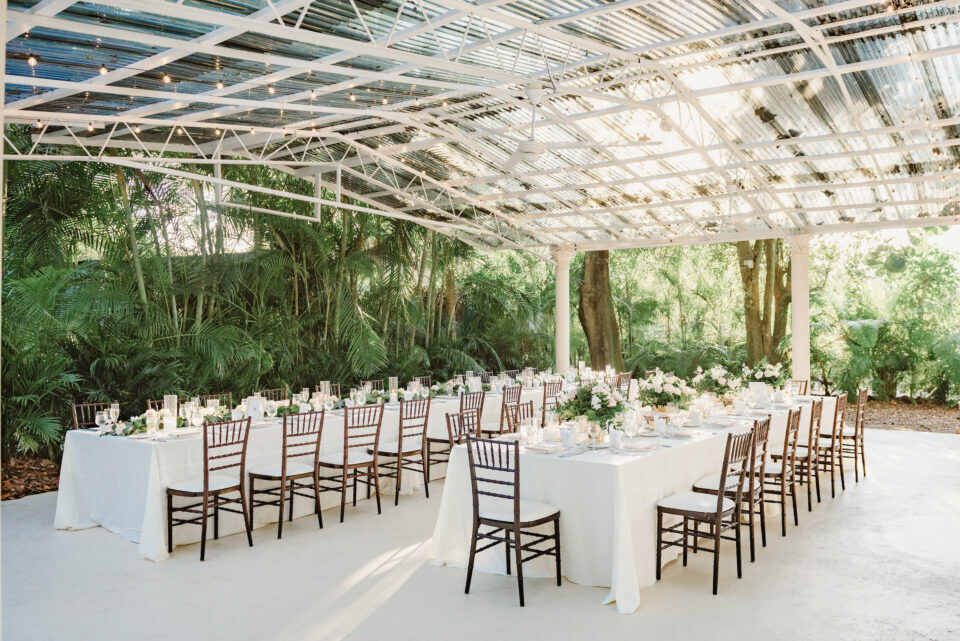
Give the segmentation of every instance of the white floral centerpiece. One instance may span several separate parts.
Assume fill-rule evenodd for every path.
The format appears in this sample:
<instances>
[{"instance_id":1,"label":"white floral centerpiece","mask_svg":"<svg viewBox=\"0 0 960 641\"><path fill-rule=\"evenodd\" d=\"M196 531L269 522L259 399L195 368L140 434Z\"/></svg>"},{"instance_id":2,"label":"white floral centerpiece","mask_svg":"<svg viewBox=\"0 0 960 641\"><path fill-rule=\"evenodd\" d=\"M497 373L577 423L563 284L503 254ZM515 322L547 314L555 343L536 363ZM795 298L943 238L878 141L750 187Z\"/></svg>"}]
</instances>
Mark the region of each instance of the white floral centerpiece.
<instances>
[{"instance_id":1,"label":"white floral centerpiece","mask_svg":"<svg viewBox=\"0 0 960 641\"><path fill-rule=\"evenodd\" d=\"M681 406L687 403L695 394L695 390L687 384L687 382L675 374L662 371L658 368L645 378L638 380L639 398L646 404L661 407L669 405Z\"/></svg>"},{"instance_id":2,"label":"white floral centerpiece","mask_svg":"<svg viewBox=\"0 0 960 641\"><path fill-rule=\"evenodd\" d=\"M558 397L556 409L557 415L564 420L571 420L583 415L589 420L600 424L602 428L606 429L610 427L616 418L625 408L623 395L616 389L609 386L604 382L598 382L593 385L582 385L574 391L565 391Z\"/></svg>"},{"instance_id":3,"label":"white floral centerpiece","mask_svg":"<svg viewBox=\"0 0 960 641\"><path fill-rule=\"evenodd\" d=\"M746 365L743 366L743 379L748 380L765 383L774 387L779 387L783 385L786 377L786 373L781 363L773 364L769 364L766 360L762 360L754 369Z\"/></svg>"},{"instance_id":4,"label":"white floral centerpiece","mask_svg":"<svg viewBox=\"0 0 960 641\"><path fill-rule=\"evenodd\" d=\"M707 370L698 367L695 375L691 381L695 389L701 392L711 392L721 397L729 394L738 392L743 384L743 379L734 375L720 365L715 365Z\"/></svg>"}]
</instances>

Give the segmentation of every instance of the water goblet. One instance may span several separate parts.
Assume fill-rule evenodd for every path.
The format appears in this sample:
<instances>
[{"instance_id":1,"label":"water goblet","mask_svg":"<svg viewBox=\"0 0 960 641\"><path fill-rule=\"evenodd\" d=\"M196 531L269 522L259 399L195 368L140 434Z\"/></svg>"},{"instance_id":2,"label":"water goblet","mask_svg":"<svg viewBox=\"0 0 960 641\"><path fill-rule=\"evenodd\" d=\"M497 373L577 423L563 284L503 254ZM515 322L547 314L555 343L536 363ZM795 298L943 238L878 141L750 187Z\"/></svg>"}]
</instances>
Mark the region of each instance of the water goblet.
<instances>
[{"instance_id":1,"label":"water goblet","mask_svg":"<svg viewBox=\"0 0 960 641\"><path fill-rule=\"evenodd\" d=\"M268 400L265 404L266 413L269 418L276 418L278 410L277 403L273 401Z\"/></svg>"}]
</instances>

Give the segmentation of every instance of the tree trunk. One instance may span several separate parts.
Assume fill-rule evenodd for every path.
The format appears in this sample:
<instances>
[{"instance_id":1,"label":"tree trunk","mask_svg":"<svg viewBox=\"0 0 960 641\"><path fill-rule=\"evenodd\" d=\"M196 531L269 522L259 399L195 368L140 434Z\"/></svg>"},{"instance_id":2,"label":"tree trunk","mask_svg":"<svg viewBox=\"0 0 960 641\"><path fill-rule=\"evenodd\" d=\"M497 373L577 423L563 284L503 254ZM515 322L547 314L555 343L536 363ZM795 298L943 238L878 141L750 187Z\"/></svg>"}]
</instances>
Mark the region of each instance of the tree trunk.
<instances>
[{"instance_id":1,"label":"tree trunk","mask_svg":"<svg viewBox=\"0 0 960 641\"><path fill-rule=\"evenodd\" d=\"M744 313L746 329L747 362L753 366L763 360L773 364L781 361L779 346L786 334L787 324L787 314L790 302L790 276L789 261L785 259L782 239L768 239L753 241L740 241L736 243L744 297Z\"/></svg>"},{"instance_id":2,"label":"tree trunk","mask_svg":"<svg viewBox=\"0 0 960 641\"><path fill-rule=\"evenodd\" d=\"M610 365L618 371L623 371L624 365L619 330L614 309L609 277L609 250L585 252L584 257L584 272L579 291L578 315L588 343L592 368L598 370Z\"/></svg>"}]
</instances>

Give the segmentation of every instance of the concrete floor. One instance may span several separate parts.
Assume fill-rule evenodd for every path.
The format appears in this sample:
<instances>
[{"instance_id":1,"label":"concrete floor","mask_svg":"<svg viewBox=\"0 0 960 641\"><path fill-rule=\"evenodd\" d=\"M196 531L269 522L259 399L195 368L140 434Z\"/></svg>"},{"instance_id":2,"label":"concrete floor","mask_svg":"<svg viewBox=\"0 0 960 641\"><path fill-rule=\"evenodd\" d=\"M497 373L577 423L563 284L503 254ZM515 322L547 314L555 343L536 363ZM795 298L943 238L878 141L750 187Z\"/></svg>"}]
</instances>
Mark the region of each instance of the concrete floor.
<instances>
[{"instance_id":1,"label":"concrete floor","mask_svg":"<svg viewBox=\"0 0 960 641\"><path fill-rule=\"evenodd\" d=\"M349 510L345 524L338 524L333 511L325 512L326 527L321 533L311 517L295 521L277 542L274 528L257 529L252 550L241 536L227 537L208 546L208 562L199 563L197 545L180 547L169 561L157 564L139 559L134 545L100 528L62 533L52 529L55 493L2 503L2 634L11 641L88 639L97 641L226 638L233 640L346 639L356 640L509 639L765 639L960 640L960 436L869 430L869 480L849 484L846 493L800 514L801 525L782 540L772 527L768 546L738 582L730 547L721 559L720 596L710 595L710 556L698 554L686 569L671 563L660 583L644 591L643 607L634 615L618 615L613 606L599 605L605 590L566 583L559 589L548 578L527 581L527 608L517 607L515 581L505 576L477 575L470 596L463 595L464 570L431 565L428 545L443 484L436 482L429 503L421 494L401 498L399 509L386 500L380 517L371 501Z\"/></svg>"}]
</instances>

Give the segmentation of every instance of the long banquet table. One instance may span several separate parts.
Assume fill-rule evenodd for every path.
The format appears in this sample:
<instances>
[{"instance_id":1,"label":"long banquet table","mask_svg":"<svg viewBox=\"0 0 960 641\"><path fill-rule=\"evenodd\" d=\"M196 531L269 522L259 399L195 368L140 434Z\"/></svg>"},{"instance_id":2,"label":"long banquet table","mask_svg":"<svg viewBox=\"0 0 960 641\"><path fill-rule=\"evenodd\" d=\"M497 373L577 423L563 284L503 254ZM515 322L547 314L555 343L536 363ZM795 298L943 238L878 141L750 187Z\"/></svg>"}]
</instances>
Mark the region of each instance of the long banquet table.
<instances>
[{"instance_id":1,"label":"long banquet table","mask_svg":"<svg viewBox=\"0 0 960 641\"><path fill-rule=\"evenodd\" d=\"M563 575L569 580L584 585L610 588L602 603L615 602L619 613L634 613L641 605L641 589L655 583L656 505L661 498L677 492L688 491L696 480L719 471L727 432L749 429L750 421L725 429L696 428L697 437L663 439L664 446L650 453L625 455L599 450L568 457L520 450L520 491L522 498L548 503L560 509ZM472 529L472 502L466 448L458 445L451 456L432 544L435 562L465 568ZM769 410L772 419L768 453L778 453L782 450L788 412L784 410ZM505 573L503 549L495 547L478 555L475 565L476 571ZM525 576L554 576L551 558L541 557L524 566ZM810 406L805 399L798 399L801 410L801 433L809 426ZM664 556L664 564L676 558Z\"/></svg>"},{"instance_id":2,"label":"long banquet table","mask_svg":"<svg viewBox=\"0 0 960 641\"><path fill-rule=\"evenodd\" d=\"M83 529L100 525L138 544L139 553L147 559L158 561L168 558L166 536L166 488L170 483L201 476L203 463L202 442L198 432L164 440L100 435L94 430L72 430L67 433L61 469L55 523L56 529ZM282 441L281 419L254 422L248 441L247 464L279 462ZM458 411L459 398L439 397L432 400L427 430L429 435L443 438L447 435L445 413ZM326 416L321 441L321 452L326 453L343 451L343 411L331 411ZM396 443L398 434L399 404L386 404L381 429L381 444ZM482 423L488 427L499 424L501 394L487 392ZM241 516L221 511L220 533L227 534L243 531ZM199 541L199 527L174 527L174 545ZM255 513L254 528L276 521L276 509L260 508ZM403 489L408 493L422 488L422 477L408 470L403 476ZM313 501L297 498L294 509L295 517L313 514ZM321 493L322 509L339 506L339 494L332 492ZM541 405L542 389L525 389L521 400ZM442 478L445 465L433 465L431 471L432 478ZM393 487L381 481L381 495Z\"/></svg>"}]
</instances>

